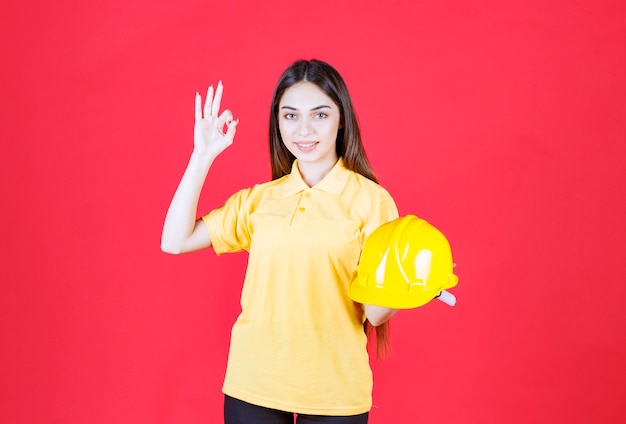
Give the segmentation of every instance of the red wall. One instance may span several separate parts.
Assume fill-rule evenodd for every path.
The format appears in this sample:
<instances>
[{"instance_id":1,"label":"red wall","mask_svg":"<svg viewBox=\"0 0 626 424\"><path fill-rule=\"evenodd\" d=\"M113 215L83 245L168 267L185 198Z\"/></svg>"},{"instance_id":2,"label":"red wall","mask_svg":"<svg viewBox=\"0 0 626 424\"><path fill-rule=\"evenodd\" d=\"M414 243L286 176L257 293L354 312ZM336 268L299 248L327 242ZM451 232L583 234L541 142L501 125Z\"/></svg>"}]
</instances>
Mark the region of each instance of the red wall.
<instances>
[{"instance_id":1,"label":"red wall","mask_svg":"<svg viewBox=\"0 0 626 424\"><path fill-rule=\"evenodd\" d=\"M0 414L6 423L218 423L221 416L221 389L231 324L236 317L246 255L215 256L211 250L177 257L159 251L160 232L165 211L191 152L194 93L223 78L226 87L224 104L241 119L234 145L216 162L200 204L203 212L220 204L233 191L270 177L266 139L269 100L278 75L293 59L317 57L330 62L342 72L353 94L369 153L379 177L397 201L401 214L418 214L440 228L450 238L460 280L455 308L436 302L393 318L394 358L375 364L375 397L371 423L619 423L626 413L622 396L626 383L626 314L624 308L626 118L626 7L623 1L392 1L238 2L115 0L102 2L10 0L3 5L1 35L2 249L0 312L1 339Z\"/></svg>"}]
</instances>

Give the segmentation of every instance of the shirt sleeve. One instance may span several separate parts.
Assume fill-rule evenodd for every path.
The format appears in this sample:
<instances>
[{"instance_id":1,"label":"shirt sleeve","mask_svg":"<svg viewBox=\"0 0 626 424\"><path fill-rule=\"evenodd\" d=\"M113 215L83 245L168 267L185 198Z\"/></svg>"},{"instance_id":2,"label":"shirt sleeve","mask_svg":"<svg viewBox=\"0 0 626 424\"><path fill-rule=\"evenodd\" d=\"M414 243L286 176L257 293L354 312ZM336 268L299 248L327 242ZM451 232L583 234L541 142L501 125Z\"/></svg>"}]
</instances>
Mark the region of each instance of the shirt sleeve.
<instances>
[{"instance_id":1,"label":"shirt sleeve","mask_svg":"<svg viewBox=\"0 0 626 424\"><path fill-rule=\"evenodd\" d=\"M250 214L250 200L252 188L241 190L231 196L222 206L215 209L203 216L202 219L207 228L211 239L211 243L216 254L220 255L224 253L228 253L249 250L251 237L250 232L249 220Z\"/></svg>"},{"instance_id":2,"label":"shirt sleeve","mask_svg":"<svg viewBox=\"0 0 626 424\"><path fill-rule=\"evenodd\" d=\"M372 208L372 215L363 228L363 240L367 239L372 232L382 225L399 217L399 215L397 207L392 197L384 188L380 187L376 203Z\"/></svg>"}]
</instances>

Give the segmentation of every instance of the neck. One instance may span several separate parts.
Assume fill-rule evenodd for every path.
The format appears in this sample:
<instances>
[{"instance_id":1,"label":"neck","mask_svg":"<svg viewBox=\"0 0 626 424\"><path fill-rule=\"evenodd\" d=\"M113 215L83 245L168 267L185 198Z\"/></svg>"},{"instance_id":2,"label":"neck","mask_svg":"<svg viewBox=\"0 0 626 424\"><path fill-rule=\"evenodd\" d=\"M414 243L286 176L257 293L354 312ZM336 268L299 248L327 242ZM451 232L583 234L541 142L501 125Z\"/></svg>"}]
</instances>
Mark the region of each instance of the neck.
<instances>
[{"instance_id":1,"label":"neck","mask_svg":"<svg viewBox=\"0 0 626 424\"><path fill-rule=\"evenodd\" d=\"M318 163L310 163L302 162L298 161L298 169L303 180L309 187L313 187L325 178L326 176L335 165L338 159L335 159L334 162L322 164Z\"/></svg>"}]
</instances>

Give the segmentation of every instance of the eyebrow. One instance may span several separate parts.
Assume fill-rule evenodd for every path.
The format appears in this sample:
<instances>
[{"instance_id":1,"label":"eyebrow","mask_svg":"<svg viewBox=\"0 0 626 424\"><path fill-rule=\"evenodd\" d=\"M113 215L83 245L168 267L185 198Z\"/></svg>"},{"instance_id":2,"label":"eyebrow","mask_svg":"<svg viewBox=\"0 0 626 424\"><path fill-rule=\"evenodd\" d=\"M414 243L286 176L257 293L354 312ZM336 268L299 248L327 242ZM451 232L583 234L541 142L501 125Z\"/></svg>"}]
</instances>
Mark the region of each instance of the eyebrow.
<instances>
[{"instance_id":1,"label":"eyebrow","mask_svg":"<svg viewBox=\"0 0 626 424\"><path fill-rule=\"evenodd\" d=\"M330 106L326 105L320 105L311 109L310 111L314 111L325 108L331 108ZM298 109L294 107L287 105L283 106L282 105L281 109L285 109L297 111Z\"/></svg>"}]
</instances>

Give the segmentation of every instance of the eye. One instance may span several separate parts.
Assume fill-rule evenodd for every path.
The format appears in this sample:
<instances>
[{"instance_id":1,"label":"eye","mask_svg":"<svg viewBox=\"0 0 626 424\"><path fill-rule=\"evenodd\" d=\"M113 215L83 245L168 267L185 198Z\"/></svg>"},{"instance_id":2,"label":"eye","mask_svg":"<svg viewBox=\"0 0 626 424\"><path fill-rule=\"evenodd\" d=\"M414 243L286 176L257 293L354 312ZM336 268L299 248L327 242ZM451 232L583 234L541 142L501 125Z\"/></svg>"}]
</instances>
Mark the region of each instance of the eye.
<instances>
[{"instance_id":1,"label":"eye","mask_svg":"<svg viewBox=\"0 0 626 424\"><path fill-rule=\"evenodd\" d=\"M284 118L288 120L292 120L296 118L296 115L292 113L288 113L284 115Z\"/></svg>"},{"instance_id":2,"label":"eye","mask_svg":"<svg viewBox=\"0 0 626 424\"><path fill-rule=\"evenodd\" d=\"M323 119L327 117L328 115L326 113L320 112L316 114L315 117L319 119Z\"/></svg>"}]
</instances>

